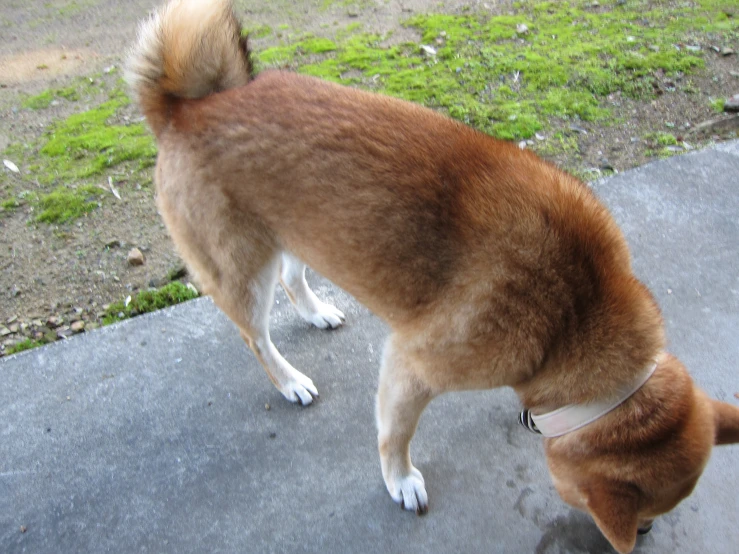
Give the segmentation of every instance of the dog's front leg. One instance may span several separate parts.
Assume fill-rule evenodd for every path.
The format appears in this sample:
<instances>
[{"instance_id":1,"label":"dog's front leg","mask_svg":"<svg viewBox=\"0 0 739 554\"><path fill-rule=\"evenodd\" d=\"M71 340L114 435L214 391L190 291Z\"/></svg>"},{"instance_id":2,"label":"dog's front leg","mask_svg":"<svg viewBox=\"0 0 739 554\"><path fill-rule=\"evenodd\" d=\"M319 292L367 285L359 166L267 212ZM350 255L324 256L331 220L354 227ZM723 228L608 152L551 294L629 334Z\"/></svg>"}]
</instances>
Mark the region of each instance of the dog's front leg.
<instances>
[{"instance_id":1,"label":"dog's front leg","mask_svg":"<svg viewBox=\"0 0 739 554\"><path fill-rule=\"evenodd\" d=\"M411 464L409 447L421 414L434 395L413 373L411 366L412 361L394 348L390 339L386 347L380 375L376 409L379 449L384 480L391 497L405 509L421 514L426 513L428 509L428 500L422 473Z\"/></svg>"}]
</instances>

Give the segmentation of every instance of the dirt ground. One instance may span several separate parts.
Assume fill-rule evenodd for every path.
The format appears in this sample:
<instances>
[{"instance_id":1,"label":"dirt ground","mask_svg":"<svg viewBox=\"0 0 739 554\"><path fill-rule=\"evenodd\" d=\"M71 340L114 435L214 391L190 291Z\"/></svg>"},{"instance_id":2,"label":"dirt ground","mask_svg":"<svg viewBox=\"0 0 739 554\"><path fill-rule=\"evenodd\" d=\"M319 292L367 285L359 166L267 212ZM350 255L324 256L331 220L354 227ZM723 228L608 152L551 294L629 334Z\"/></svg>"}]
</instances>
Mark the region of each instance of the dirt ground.
<instances>
[{"instance_id":1,"label":"dirt ground","mask_svg":"<svg viewBox=\"0 0 739 554\"><path fill-rule=\"evenodd\" d=\"M107 202L86 217L65 226L39 225L23 209L0 215L0 334L1 348L20 338L19 326L42 323L42 334L76 321L85 321L88 329L98 324L105 306L139 290L160 285L181 265L155 209L152 189L131 181L120 187L121 201ZM134 41L137 23L159 2L155 0L5 0L0 17L0 152L13 143L35 140L54 121L93 106L62 103L45 110L22 109L22 98L69 83L77 76L88 76L122 64L127 47ZM622 171L650 160L633 140L651 128L664 130L664 121L674 122L676 137L685 134L698 123L718 115L710 109L710 98L724 98L739 92L739 63L736 55L708 54L705 68L691 77L694 93L665 94L652 101L637 102L614 95L609 101L619 124L601 128L591 125L576 132L577 148L575 152L552 154L551 159L567 168L593 176L607 167ZM333 30L359 21L368 30L382 34L392 30L392 41L417 40L413 32L398 23L416 13L436 11L455 13L469 7L503 14L512 4L507 0L425 2L420 0L369 0L328 2L324 0L236 0L237 10L247 26L263 25L288 27L326 37ZM147 263L134 267L125 260L132 247L142 250ZM686 139L692 148L721 137L708 137ZM252 46L257 50L271 45L269 39L257 39ZM14 179L27 179L33 187L33 177L10 175Z\"/></svg>"}]
</instances>

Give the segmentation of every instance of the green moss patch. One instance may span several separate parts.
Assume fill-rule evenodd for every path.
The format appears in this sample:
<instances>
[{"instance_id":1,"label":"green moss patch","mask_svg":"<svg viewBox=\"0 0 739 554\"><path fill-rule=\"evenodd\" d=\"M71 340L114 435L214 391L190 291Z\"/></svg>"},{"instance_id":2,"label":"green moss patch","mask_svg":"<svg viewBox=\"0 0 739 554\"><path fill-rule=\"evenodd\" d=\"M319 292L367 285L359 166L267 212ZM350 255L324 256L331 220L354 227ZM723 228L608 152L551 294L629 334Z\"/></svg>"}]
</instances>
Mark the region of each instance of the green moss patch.
<instances>
[{"instance_id":1,"label":"green moss patch","mask_svg":"<svg viewBox=\"0 0 739 554\"><path fill-rule=\"evenodd\" d=\"M76 101L80 99L81 93L77 86L69 86L69 87L58 89L49 89L37 95L28 97L22 103L23 108L38 110L48 108L54 99L61 98L71 101Z\"/></svg>"},{"instance_id":2,"label":"green moss patch","mask_svg":"<svg viewBox=\"0 0 739 554\"><path fill-rule=\"evenodd\" d=\"M189 300L193 299L199 296L193 289L180 282L172 282L158 289L144 291L132 296L127 306L125 301L111 304L107 310L107 314L103 319L103 324L107 325L145 313L151 312Z\"/></svg>"},{"instance_id":3,"label":"green moss patch","mask_svg":"<svg viewBox=\"0 0 739 554\"><path fill-rule=\"evenodd\" d=\"M95 209L98 205L99 198L105 193L99 188L92 185L84 185L78 188L71 189L63 186L58 187L49 193L40 195L37 202L40 212L36 218L36 221L47 223L60 224L77 218Z\"/></svg>"},{"instance_id":4,"label":"green moss patch","mask_svg":"<svg viewBox=\"0 0 739 554\"><path fill-rule=\"evenodd\" d=\"M308 74L346 84L358 85L446 111L449 115L493 135L508 139L528 138L547 126L550 118L605 120L611 115L603 100L614 91L635 98L651 98L654 94L657 72L668 75L689 72L703 65L702 52L683 47L695 33L737 32L739 23L725 14L732 12L731 1L709 1L671 4L669 10L657 3L636 0L622 5L614 0L593 8L592 2L527 2L515 3L513 13L494 17L483 13L464 15L424 15L411 18L405 24L421 33L421 41L383 47L383 36L351 34L338 42L333 49L320 50L302 47L300 43L267 49L258 56L263 65L290 66Z\"/></svg>"},{"instance_id":5,"label":"green moss patch","mask_svg":"<svg viewBox=\"0 0 739 554\"><path fill-rule=\"evenodd\" d=\"M122 107L128 104L129 100L121 92L112 99L88 111L73 115L55 125L48 134L46 142L40 149L39 181L44 182L52 182L59 179L79 179L102 174L108 169L125 161L137 161L139 170L154 164L156 150L153 138L142 123L126 125L115 124L110 121Z\"/></svg>"},{"instance_id":6,"label":"green moss patch","mask_svg":"<svg viewBox=\"0 0 739 554\"><path fill-rule=\"evenodd\" d=\"M32 349L48 343L44 340L24 339L24 340L14 345L6 347L5 352L6 355L9 355Z\"/></svg>"}]
</instances>

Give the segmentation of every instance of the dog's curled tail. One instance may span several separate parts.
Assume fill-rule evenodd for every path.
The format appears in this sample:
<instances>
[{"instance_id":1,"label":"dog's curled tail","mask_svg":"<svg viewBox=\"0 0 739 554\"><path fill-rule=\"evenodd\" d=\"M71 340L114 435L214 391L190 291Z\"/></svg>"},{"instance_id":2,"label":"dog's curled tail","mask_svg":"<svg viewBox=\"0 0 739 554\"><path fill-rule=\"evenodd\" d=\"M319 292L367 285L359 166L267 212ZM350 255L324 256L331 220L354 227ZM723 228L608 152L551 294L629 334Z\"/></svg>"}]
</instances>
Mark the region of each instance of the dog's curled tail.
<instances>
[{"instance_id":1,"label":"dog's curled tail","mask_svg":"<svg viewBox=\"0 0 739 554\"><path fill-rule=\"evenodd\" d=\"M241 36L241 26L234 14L231 0L171 0L140 25L138 40L130 54L126 70L126 78L140 107L156 136L168 125L172 106L182 98L200 98L216 92L246 84L254 76L246 38Z\"/></svg>"}]
</instances>

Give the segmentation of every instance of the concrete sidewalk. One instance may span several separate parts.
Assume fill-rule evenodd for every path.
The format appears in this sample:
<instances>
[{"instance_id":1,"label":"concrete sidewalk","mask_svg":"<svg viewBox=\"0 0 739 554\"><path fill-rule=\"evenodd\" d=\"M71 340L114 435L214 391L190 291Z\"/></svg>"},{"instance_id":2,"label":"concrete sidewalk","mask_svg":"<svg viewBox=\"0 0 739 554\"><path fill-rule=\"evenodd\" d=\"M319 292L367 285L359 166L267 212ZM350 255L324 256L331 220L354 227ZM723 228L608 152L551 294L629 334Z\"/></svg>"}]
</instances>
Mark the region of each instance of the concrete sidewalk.
<instances>
[{"instance_id":1,"label":"concrete sidewalk","mask_svg":"<svg viewBox=\"0 0 739 554\"><path fill-rule=\"evenodd\" d=\"M423 519L402 511L389 499L382 482L376 450L373 405L380 354L386 330L382 323L333 286L314 277L315 292L347 312L347 326L331 333L310 328L295 314L281 292L273 312L272 337L285 357L315 380L322 397L307 410L287 403L275 390L233 326L206 298L0 360L0 553L60 553L317 552L326 553L431 552L558 553L613 552L588 517L568 508L558 497L547 474L540 440L516 424L518 402L510 390L448 395L433 402L424 415L413 446L414 460L425 476L432 508ZM652 288L664 311L672 351L687 364L697 382L713 396L733 403L739 380L739 141L708 150L665 160L596 183L595 188L622 225L632 247L637 274ZM694 494L670 514L657 520L653 532L638 541L637 552L736 552L739 515L739 446L718 448Z\"/></svg>"}]
</instances>

